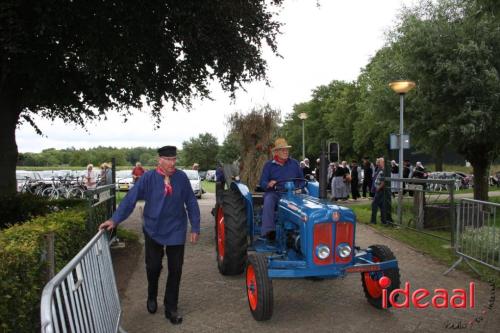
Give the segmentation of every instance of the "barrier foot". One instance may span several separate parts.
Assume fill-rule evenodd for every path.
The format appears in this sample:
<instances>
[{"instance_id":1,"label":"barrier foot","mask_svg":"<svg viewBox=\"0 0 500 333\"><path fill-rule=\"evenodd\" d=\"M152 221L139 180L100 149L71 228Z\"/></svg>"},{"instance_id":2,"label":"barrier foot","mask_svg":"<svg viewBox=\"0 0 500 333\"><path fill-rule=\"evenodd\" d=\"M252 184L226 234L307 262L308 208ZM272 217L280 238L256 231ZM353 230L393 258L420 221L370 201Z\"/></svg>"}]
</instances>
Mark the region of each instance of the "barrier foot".
<instances>
[{"instance_id":1,"label":"barrier foot","mask_svg":"<svg viewBox=\"0 0 500 333\"><path fill-rule=\"evenodd\" d=\"M454 269L463 261L479 276L481 276L481 275L475 267L473 267L467 258L460 256L460 257L448 270L443 273L443 275L447 275L448 273Z\"/></svg>"}]
</instances>

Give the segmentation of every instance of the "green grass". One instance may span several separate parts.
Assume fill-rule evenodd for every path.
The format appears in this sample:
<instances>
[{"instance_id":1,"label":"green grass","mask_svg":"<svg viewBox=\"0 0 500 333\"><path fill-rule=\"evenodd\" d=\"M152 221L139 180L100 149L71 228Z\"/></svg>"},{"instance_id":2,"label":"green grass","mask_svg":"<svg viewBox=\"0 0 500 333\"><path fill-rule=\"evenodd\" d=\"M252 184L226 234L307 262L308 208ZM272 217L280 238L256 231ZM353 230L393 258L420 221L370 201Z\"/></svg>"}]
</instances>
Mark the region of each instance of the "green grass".
<instances>
[{"instance_id":1,"label":"green grass","mask_svg":"<svg viewBox=\"0 0 500 333\"><path fill-rule=\"evenodd\" d=\"M117 231L117 237L121 240L136 242L139 240L139 237L137 233L133 231L125 229L126 228L118 228Z\"/></svg>"},{"instance_id":2,"label":"green grass","mask_svg":"<svg viewBox=\"0 0 500 333\"><path fill-rule=\"evenodd\" d=\"M202 182L202 187L206 192L211 193L215 193L215 182L210 182L205 180L203 181Z\"/></svg>"},{"instance_id":3,"label":"green grass","mask_svg":"<svg viewBox=\"0 0 500 333\"><path fill-rule=\"evenodd\" d=\"M458 259L448 241L443 240L417 232L407 228L393 228L384 226L379 223L375 225L369 224L371 216L371 204L363 204L359 205L354 205L350 206L357 216L357 221L368 225L380 233L404 243L426 254L449 267ZM481 279L485 280L492 279L496 279L496 285L500 288L500 273L481 265L473 263L473 265L482 275ZM458 269L473 275L476 274L465 264L460 264ZM442 236L449 237L449 232L432 232ZM495 198L495 200L500 201L500 198Z\"/></svg>"},{"instance_id":4,"label":"green grass","mask_svg":"<svg viewBox=\"0 0 500 333\"><path fill-rule=\"evenodd\" d=\"M128 192L122 191L116 191L116 202L117 206L118 206Z\"/></svg>"}]
</instances>

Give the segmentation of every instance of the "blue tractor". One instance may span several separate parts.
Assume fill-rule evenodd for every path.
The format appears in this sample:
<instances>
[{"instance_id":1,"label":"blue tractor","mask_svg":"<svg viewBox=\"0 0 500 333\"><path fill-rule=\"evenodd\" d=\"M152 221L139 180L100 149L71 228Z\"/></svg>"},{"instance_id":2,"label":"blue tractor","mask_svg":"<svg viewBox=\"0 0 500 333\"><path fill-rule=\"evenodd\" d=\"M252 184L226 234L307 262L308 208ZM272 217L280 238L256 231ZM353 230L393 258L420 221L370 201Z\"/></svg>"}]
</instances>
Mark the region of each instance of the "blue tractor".
<instances>
[{"instance_id":1,"label":"blue tractor","mask_svg":"<svg viewBox=\"0 0 500 333\"><path fill-rule=\"evenodd\" d=\"M400 287L400 275L396 258L390 249L383 245L373 245L363 250L355 245L356 217L351 209L336 205L325 199L320 199L319 182L291 179L284 182L285 191L281 195L276 214L276 240L270 241L260 236L263 196L262 192L251 193L247 186L237 181L233 181L227 190L220 193L214 210L217 264L221 275L236 275L246 272L246 286L249 308L255 320L262 321L270 319L273 312L273 279L302 278L320 279L344 277L348 273L360 273L363 289L369 303L378 308L382 308L382 286L387 289L388 294L393 290ZM385 275L383 283L378 282Z\"/></svg>"}]
</instances>

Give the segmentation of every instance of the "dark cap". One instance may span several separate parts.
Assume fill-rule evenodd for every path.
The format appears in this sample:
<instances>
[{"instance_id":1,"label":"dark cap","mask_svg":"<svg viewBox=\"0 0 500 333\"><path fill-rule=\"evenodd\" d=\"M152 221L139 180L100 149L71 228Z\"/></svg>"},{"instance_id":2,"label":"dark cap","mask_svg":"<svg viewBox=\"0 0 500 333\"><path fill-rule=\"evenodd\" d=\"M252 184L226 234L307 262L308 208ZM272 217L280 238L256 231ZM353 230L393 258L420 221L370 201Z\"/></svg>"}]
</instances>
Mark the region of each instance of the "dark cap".
<instances>
[{"instance_id":1,"label":"dark cap","mask_svg":"<svg viewBox=\"0 0 500 333\"><path fill-rule=\"evenodd\" d=\"M174 146L166 146L162 147L157 150L159 155L159 156L170 157L175 157L176 155L176 147Z\"/></svg>"}]
</instances>

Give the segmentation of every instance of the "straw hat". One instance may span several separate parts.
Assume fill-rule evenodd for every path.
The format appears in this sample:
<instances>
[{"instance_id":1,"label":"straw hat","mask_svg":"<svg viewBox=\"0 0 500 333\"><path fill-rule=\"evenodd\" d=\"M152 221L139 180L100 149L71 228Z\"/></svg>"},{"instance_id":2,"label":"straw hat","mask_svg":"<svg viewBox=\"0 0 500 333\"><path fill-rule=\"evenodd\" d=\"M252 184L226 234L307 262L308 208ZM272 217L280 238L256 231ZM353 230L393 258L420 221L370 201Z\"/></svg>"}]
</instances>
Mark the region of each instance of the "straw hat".
<instances>
[{"instance_id":1,"label":"straw hat","mask_svg":"<svg viewBox=\"0 0 500 333\"><path fill-rule=\"evenodd\" d=\"M279 138L275 140L273 151L279 149L291 148L291 147L284 138Z\"/></svg>"}]
</instances>

